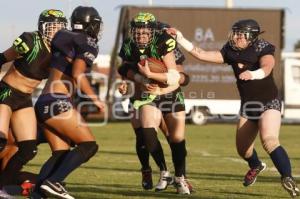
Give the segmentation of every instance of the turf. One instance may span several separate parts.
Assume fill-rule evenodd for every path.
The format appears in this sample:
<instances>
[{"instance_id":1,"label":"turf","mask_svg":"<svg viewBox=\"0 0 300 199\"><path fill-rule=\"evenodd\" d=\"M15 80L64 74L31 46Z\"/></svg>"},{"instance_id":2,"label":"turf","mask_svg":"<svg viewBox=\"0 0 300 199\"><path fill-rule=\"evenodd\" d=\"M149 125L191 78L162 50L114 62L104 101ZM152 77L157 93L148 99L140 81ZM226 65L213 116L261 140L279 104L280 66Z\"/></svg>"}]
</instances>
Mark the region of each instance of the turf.
<instances>
[{"instance_id":1,"label":"turf","mask_svg":"<svg viewBox=\"0 0 300 199\"><path fill-rule=\"evenodd\" d=\"M260 158L267 163L268 167L259 177L254 185L246 188L242 184L242 179L248 168L246 163L237 155L235 148L235 124L210 124L202 126L187 125L186 133L187 147L188 152L187 161L187 174L194 187L197 191L189 196L176 195L174 187L170 187L165 191L157 193L153 190L149 191L143 191L141 187L141 179L140 166L135 151L135 139L134 134L129 123L111 123L102 127L91 127L100 145L99 151L96 156L72 173L66 180L68 191L76 198L92 199L109 198L117 199L128 198L132 199L153 198L161 198L222 199L226 198L231 199L256 199L268 198L276 199L289 198L289 196L281 186L279 176L269 157L262 148L259 139L256 140L256 148ZM291 159L294 176L299 179L300 173L300 161L299 136L300 130L299 126L287 125L283 125L281 131L281 143L287 150ZM42 164L50 155L48 144L44 144L39 147L39 152L36 158L28 164L25 169L37 172ZM169 168L173 172L169 146L162 135L160 136ZM159 175L158 170L153 161L151 161L152 167L154 171L153 176L155 183Z\"/></svg>"}]
</instances>

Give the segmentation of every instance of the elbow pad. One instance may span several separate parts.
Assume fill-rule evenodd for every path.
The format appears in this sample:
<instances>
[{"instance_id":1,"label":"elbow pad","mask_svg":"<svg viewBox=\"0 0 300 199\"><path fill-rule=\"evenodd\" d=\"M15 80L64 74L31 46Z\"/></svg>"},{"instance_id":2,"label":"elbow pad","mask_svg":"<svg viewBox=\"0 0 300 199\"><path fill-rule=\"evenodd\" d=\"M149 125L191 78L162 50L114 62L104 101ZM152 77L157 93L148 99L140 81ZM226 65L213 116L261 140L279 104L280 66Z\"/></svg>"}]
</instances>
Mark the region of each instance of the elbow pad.
<instances>
[{"instance_id":1,"label":"elbow pad","mask_svg":"<svg viewBox=\"0 0 300 199\"><path fill-rule=\"evenodd\" d=\"M166 72L167 78L167 84L170 86L174 85L179 84L180 76L179 72L177 70L173 69L169 69L167 73Z\"/></svg>"},{"instance_id":2,"label":"elbow pad","mask_svg":"<svg viewBox=\"0 0 300 199\"><path fill-rule=\"evenodd\" d=\"M184 77L184 81L179 85L182 86L187 86L189 84L190 80L189 74L188 76L186 73L182 72L179 73L182 74Z\"/></svg>"},{"instance_id":3,"label":"elbow pad","mask_svg":"<svg viewBox=\"0 0 300 199\"><path fill-rule=\"evenodd\" d=\"M0 67L1 69L2 65L6 63L7 61L6 56L5 58L4 53L0 53Z\"/></svg>"}]
</instances>

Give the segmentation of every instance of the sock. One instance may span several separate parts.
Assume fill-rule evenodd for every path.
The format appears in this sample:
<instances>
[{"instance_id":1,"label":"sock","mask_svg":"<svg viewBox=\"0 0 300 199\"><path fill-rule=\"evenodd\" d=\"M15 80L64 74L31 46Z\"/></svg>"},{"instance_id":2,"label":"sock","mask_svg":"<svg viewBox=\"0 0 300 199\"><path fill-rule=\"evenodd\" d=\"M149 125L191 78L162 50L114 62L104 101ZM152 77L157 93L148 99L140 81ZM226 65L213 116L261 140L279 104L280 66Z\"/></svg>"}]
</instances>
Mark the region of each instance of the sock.
<instances>
[{"instance_id":1,"label":"sock","mask_svg":"<svg viewBox=\"0 0 300 199\"><path fill-rule=\"evenodd\" d=\"M284 177L291 177L291 166L289 158L286 152L282 146L280 146L278 147L270 153L270 156L273 162L273 163L283 178Z\"/></svg>"},{"instance_id":2,"label":"sock","mask_svg":"<svg viewBox=\"0 0 300 199\"><path fill-rule=\"evenodd\" d=\"M0 177L0 187L2 187L5 185L9 185L14 184L15 181L17 181L18 176L21 170L26 163L32 159L33 159L37 152L36 144L36 140L27 140L23 141L17 142L18 147L18 151L11 157L6 166L4 170L1 172Z\"/></svg>"},{"instance_id":3,"label":"sock","mask_svg":"<svg viewBox=\"0 0 300 199\"><path fill-rule=\"evenodd\" d=\"M261 162L258 157L257 154L256 150L254 149L253 148L253 152L251 156L252 157L247 158L243 158L248 162L249 167L251 168L255 168L259 166L260 166Z\"/></svg>"},{"instance_id":4,"label":"sock","mask_svg":"<svg viewBox=\"0 0 300 199\"><path fill-rule=\"evenodd\" d=\"M77 168L83 163L88 161L91 157L95 155L98 149L98 146L95 141L89 141L87 142L83 142L78 144L72 151L68 152L66 156L59 166L48 180L52 182L62 182L71 172Z\"/></svg>"},{"instance_id":5,"label":"sock","mask_svg":"<svg viewBox=\"0 0 300 199\"><path fill-rule=\"evenodd\" d=\"M53 172L58 168L60 164L64 159L70 150L58 150L52 152L52 156L44 163L38 175L36 184L35 189L35 191L39 192L39 188L42 182L52 175Z\"/></svg>"},{"instance_id":6,"label":"sock","mask_svg":"<svg viewBox=\"0 0 300 199\"><path fill-rule=\"evenodd\" d=\"M175 176L179 177L184 176L185 176L186 171L186 156L187 152L186 151L185 140L182 141L178 143L170 143L171 151L172 149L172 158L174 166L175 172Z\"/></svg>"},{"instance_id":7,"label":"sock","mask_svg":"<svg viewBox=\"0 0 300 199\"><path fill-rule=\"evenodd\" d=\"M150 153L160 170L161 171L167 170L167 168L166 164L162 147L160 142L158 139L156 130L153 128L143 128L143 134L145 142L147 149Z\"/></svg>"},{"instance_id":8,"label":"sock","mask_svg":"<svg viewBox=\"0 0 300 199\"><path fill-rule=\"evenodd\" d=\"M142 128L136 128L134 129L136 136L136 152L139 160L142 166L142 170L150 169L149 158L149 153L145 145L145 143L143 135Z\"/></svg>"}]
</instances>

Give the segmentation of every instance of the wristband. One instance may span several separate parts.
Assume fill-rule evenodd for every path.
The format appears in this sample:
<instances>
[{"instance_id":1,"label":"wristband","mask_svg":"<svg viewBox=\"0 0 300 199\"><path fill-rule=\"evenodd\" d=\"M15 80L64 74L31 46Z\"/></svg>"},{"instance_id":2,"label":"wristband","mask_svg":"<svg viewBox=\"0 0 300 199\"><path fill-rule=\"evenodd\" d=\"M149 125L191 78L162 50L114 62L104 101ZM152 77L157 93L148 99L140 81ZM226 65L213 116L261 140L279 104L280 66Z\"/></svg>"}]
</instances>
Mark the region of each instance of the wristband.
<instances>
[{"instance_id":1,"label":"wristband","mask_svg":"<svg viewBox=\"0 0 300 199\"><path fill-rule=\"evenodd\" d=\"M184 38L181 32L179 31L177 31L176 34L176 40L183 48L189 52L191 52L193 50L194 46L191 42Z\"/></svg>"},{"instance_id":2,"label":"wristband","mask_svg":"<svg viewBox=\"0 0 300 199\"><path fill-rule=\"evenodd\" d=\"M259 79L263 79L265 76L265 71L264 73L263 69L260 68L260 69L254 71L250 71L251 76L252 76L251 80Z\"/></svg>"}]
</instances>

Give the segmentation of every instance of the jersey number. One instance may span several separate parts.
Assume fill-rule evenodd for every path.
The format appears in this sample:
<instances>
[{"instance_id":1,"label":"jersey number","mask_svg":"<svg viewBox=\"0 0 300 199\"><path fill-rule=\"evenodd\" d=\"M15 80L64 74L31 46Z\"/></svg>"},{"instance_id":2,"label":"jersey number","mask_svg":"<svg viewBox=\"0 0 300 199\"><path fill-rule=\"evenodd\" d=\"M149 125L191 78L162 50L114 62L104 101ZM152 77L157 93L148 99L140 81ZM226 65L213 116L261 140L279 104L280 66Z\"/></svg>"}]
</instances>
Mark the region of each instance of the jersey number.
<instances>
[{"instance_id":1,"label":"jersey number","mask_svg":"<svg viewBox=\"0 0 300 199\"><path fill-rule=\"evenodd\" d=\"M175 50L176 44L176 43L174 39L170 39L166 41L166 43L168 47L167 52L169 52L173 50L174 48Z\"/></svg>"},{"instance_id":2,"label":"jersey number","mask_svg":"<svg viewBox=\"0 0 300 199\"><path fill-rule=\"evenodd\" d=\"M19 54L24 54L28 52L29 50L29 48L25 42L22 42L24 41L20 38L17 38L14 42L13 44L16 50Z\"/></svg>"}]
</instances>

